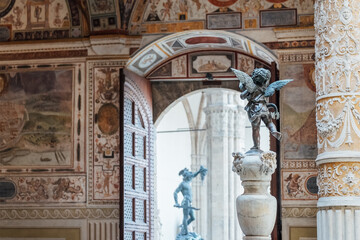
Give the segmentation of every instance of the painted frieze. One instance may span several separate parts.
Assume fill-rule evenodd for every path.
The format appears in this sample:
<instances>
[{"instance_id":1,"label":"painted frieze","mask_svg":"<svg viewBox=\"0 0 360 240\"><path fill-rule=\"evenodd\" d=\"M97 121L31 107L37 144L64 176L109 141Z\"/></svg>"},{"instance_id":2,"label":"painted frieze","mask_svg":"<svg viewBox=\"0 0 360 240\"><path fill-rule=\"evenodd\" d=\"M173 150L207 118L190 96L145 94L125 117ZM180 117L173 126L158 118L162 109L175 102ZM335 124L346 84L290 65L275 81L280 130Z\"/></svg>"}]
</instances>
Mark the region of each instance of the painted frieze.
<instances>
[{"instance_id":1,"label":"painted frieze","mask_svg":"<svg viewBox=\"0 0 360 240\"><path fill-rule=\"evenodd\" d=\"M40 203L85 203L86 197L85 176L63 176L59 177L10 177L5 179L16 184L16 194L10 199L3 200L7 203L19 203L23 204Z\"/></svg>"},{"instance_id":2,"label":"painted frieze","mask_svg":"<svg viewBox=\"0 0 360 240\"><path fill-rule=\"evenodd\" d=\"M241 28L244 24L247 29L260 27L259 22L273 26L292 25L300 23L304 26L312 25L314 0L290 0L278 2L279 1L255 0L226 1L210 0L183 0L179 1L161 0L149 0L146 5L138 3L135 7L133 18L133 25L129 28L133 31L150 33L161 32L161 28L152 28L150 27L158 22L162 22L162 28L166 28L168 32L175 32L192 29L194 21L206 21L206 25L202 26L198 26L200 30L206 28L211 29L218 29ZM283 18L287 14L292 16L291 23L284 23ZM260 13L263 10L270 10L266 14L268 20L261 18ZM178 29L174 25L180 25L184 28L188 25L188 29ZM217 23L218 18L224 20ZM290 12L289 9L296 10Z\"/></svg>"},{"instance_id":3,"label":"painted frieze","mask_svg":"<svg viewBox=\"0 0 360 240\"><path fill-rule=\"evenodd\" d=\"M317 200L318 196L317 197L318 190L316 178L316 171L296 171L282 170L282 200Z\"/></svg>"}]
</instances>

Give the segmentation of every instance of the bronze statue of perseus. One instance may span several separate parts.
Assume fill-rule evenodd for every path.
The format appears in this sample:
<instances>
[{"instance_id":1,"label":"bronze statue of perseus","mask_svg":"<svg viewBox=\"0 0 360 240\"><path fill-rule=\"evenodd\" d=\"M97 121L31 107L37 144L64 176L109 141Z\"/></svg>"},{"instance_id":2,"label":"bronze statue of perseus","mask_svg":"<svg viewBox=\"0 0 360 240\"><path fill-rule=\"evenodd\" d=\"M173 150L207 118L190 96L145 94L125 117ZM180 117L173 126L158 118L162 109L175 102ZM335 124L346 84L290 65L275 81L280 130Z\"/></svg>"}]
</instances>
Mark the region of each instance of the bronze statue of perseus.
<instances>
[{"instance_id":1,"label":"bronze statue of perseus","mask_svg":"<svg viewBox=\"0 0 360 240\"><path fill-rule=\"evenodd\" d=\"M250 151L253 152L262 152L260 149L260 125L262 120L270 132L277 140L281 140L281 133L277 131L275 124L272 121L272 119L279 119L279 113L276 105L268 102L268 98L274 94L276 90L279 90L293 80L282 80L276 81L270 84L271 74L269 70L262 68L255 68L251 76L250 76L244 72L231 68L240 82L239 86L241 93L240 98L248 100L247 104L244 108L248 115L249 120L252 126L252 136L254 145ZM268 109L274 108L273 113Z\"/></svg>"}]
</instances>

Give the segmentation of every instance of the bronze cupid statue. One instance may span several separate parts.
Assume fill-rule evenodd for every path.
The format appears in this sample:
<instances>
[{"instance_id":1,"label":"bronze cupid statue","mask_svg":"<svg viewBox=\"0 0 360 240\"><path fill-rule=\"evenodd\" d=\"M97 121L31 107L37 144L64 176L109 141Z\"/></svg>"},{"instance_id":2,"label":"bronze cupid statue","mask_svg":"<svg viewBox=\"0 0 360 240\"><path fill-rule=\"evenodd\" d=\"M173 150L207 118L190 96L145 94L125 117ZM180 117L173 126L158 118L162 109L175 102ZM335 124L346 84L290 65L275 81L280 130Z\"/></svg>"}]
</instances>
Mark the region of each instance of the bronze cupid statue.
<instances>
[{"instance_id":1,"label":"bronze cupid statue","mask_svg":"<svg viewBox=\"0 0 360 240\"><path fill-rule=\"evenodd\" d=\"M269 70L262 68L255 68L250 78L250 76L244 72L231 68L240 82L239 86L241 93L240 97L244 100L245 99L249 101L245 107L245 111L247 111L249 120L252 126L252 136L254 145L249 152L262 152L260 149L260 125L262 120L266 126L274 137L279 140L281 139L281 133L277 131L275 124L272 121L272 119L279 119L279 113L275 104L269 103L267 98L273 95L275 91L280 89L293 80L279 80L269 85L271 76L271 74ZM268 108L273 108L275 112L270 112Z\"/></svg>"}]
</instances>

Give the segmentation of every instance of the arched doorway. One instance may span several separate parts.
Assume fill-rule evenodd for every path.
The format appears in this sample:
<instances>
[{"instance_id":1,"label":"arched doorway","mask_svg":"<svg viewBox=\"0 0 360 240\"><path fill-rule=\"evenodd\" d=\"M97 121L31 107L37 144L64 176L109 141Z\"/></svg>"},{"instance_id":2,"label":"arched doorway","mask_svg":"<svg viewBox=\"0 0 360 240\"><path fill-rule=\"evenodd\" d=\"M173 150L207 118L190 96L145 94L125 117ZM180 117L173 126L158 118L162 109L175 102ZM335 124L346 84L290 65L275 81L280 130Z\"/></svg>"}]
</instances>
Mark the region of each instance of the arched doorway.
<instances>
[{"instance_id":1,"label":"arched doorway","mask_svg":"<svg viewBox=\"0 0 360 240\"><path fill-rule=\"evenodd\" d=\"M174 34L168 36L160 39L150 44L139 50L129 61L126 68L136 74L136 78L141 79L151 88L153 121L157 121L163 111L176 100L189 93L197 90L210 88L238 90L238 82L229 68L237 68L250 74L254 68L261 67L271 69L274 81L276 73L276 57L270 50L246 37L234 33L223 31L191 31ZM209 232L207 237L213 237L213 239L236 239L237 234L228 227L219 226L216 228L212 227L212 229L223 229L219 231ZM229 225L228 215L224 215L219 221L224 222ZM218 214L209 215L209 219L216 219ZM225 212L235 212L235 209L224 209ZM232 153L231 147L228 146L227 155ZM219 208L222 212L220 203L219 206L212 206L212 208ZM154 224L154 215L149 223ZM154 232L148 239L154 239ZM230 225L237 224L235 219ZM150 176L152 182L155 176ZM219 179L224 180L218 175ZM219 194L218 199L222 198ZM227 166L221 166L225 169ZM215 171L212 175L216 175Z\"/></svg>"},{"instance_id":2,"label":"arched doorway","mask_svg":"<svg viewBox=\"0 0 360 240\"><path fill-rule=\"evenodd\" d=\"M231 171L232 152L239 151L243 152L251 147L251 141L245 141L251 138L250 123L243 108L246 103L239 98L240 93L236 91L222 88L208 88L189 93L176 100L162 112L155 124L156 134L156 145L155 170L156 174L155 187L156 194L155 227L156 240L175 239L177 233L182 220L182 212L173 207L174 203L173 192L182 180L178 175L179 171L185 167L194 172L198 170L201 164L209 170L209 175L202 181L196 178L192 180L193 200L193 206L202 209L195 212L195 222L190 227L205 239L211 239L212 229L216 223L211 221L212 215L219 214L213 211L214 206L219 204L219 199L212 193L224 191L224 196L221 196L223 200L220 204L226 207L228 212L222 214L229 220L226 226L233 239L241 239L242 233L237 223L234 199L242 192L241 180ZM269 150L269 134L266 128L262 126L262 140L261 149ZM218 185L224 178L226 186ZM221 179L212 176L221 173ZM224 172L220 173L223 167Z\"/></svg>"}]
</instances>

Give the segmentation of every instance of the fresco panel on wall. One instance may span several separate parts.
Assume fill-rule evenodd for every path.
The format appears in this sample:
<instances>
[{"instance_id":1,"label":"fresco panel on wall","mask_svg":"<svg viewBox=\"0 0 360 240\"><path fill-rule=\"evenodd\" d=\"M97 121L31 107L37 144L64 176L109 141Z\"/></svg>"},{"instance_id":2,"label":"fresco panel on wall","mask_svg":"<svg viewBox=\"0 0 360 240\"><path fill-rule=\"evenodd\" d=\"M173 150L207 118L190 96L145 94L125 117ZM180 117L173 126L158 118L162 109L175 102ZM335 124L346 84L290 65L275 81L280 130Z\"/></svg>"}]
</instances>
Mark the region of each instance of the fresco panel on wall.
<instances>
[{"instance_id":1,"label":"fresco panel on wall","mask_svg":"<svg viewBox=\"0 0 360 240\"><path fill-rule=\"evenodd\" d=\"M57 70L55 71L25 72L8 74L4 75L6 80L6 87L0 97L0 120L1 126L0 149L1 163L10 166L40 166L44 165L57 166L66 166L71 164L72 158L72 106L73 70Z\"/></svg>"},{"instance_id":2,"label":"fresco panel on wall","mask_svg":"<svg viewBox=\"0 0 360 240\"><path fill-rule=\"evenodd\" d=\"M283 136L282 146L284 159L315 159L317 155L317 150L315 118L315 95L314 86L311 85L312 79L311 74L305 72L308 71L307 66L304 67L302 63L297 65L287 65L283 74L289 78L293 78L295 81L282 91L281 98L282 119L282 125L281 125Z\"/></svg>"}]
</instances>

